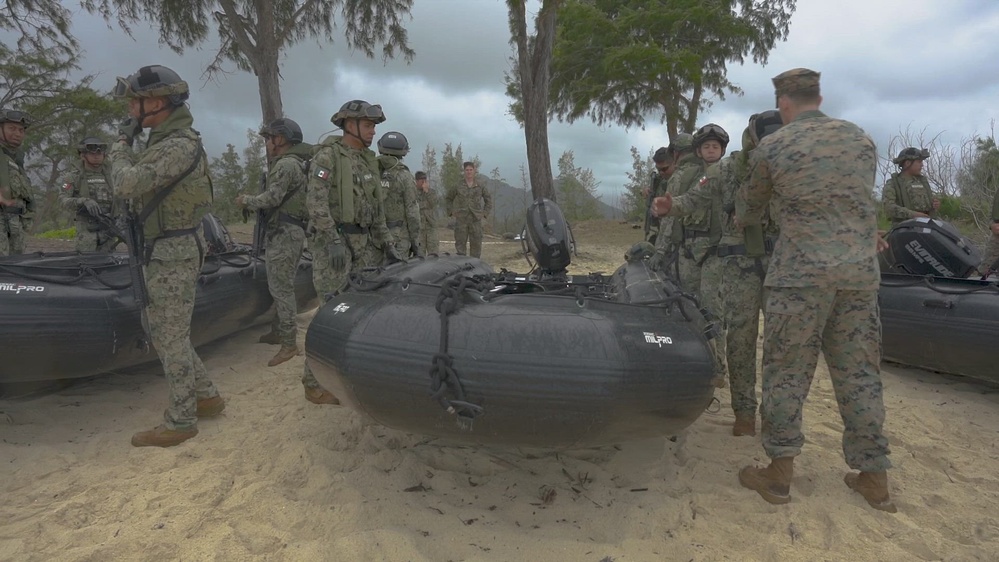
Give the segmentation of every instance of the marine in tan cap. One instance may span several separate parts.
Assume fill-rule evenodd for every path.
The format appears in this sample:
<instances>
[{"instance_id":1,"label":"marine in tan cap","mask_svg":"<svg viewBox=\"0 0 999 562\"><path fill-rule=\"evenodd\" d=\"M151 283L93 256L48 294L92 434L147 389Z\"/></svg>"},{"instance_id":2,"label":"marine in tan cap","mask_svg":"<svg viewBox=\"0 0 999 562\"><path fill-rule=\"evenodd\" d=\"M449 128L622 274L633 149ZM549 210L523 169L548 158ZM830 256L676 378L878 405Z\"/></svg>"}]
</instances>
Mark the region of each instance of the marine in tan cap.
<instances>
[{"instance_id":1,"label":"marine in tan cap","mask_svg":"<svg viewBox=\"0 0 999 562\"><path fill-rule=\"evenodd\" d=\"M875 144L861 128L850 122L828 117L818 110L822 101L818 72L798 67L773 78L777 105L784 126L761 141L750 157L750 181L740 189L745 208L737 208L737 221L743 225L760 225L769 204L780 231L764 283L769 292L765 307L761 416L763 449L772 460L768 468L745 467L739 473L740 484L759 493L768 503L789 503L793 461L805 441L801 429L803 404L809 390L820 353L825 356L844 426L843 448L847 465L860 472L846 474L845 483L878 510L896 511L889 495L886 470L890 467L888 442L882 430L885 415L879 366L881 334L876 295L880 278L876 256L877 208L870 188L875 178L877 159Z\"/></svg>"}]
</instances>

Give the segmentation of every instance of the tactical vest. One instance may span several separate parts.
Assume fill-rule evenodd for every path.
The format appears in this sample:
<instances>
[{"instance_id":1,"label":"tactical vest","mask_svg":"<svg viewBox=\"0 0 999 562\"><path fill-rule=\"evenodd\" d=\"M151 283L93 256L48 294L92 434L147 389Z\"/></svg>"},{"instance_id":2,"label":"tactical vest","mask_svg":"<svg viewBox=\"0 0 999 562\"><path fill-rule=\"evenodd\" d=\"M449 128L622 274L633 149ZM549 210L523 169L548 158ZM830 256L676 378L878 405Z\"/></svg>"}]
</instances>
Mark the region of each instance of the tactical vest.
<instances>
[{"instance_id":1,"label":"tactical vest","mask_svg":"<svg viewBox=\"0 0 999 562\"><path fill-rule=\"evenodd\" d=\"M355 224L369 228L374 222L375 206L381 199L381 184L377 174L378 166L376 156L370 150L364 149L359 156L368 164L366 169L356 170L349 151L354 150L342 143L342 137L332 137L323 141L319 150L329 149L334 157L334 173L338 176L332 180L339 200L331 201L331 208L339 208L339 222L346 224Z\"/></svg>"},{"instance_id":2,"label":"tactical vest","mask_svg":"<svg viewBox=\"0 0 999 562\"><path fill-rule=\"evenodd\" d=\"M908 190L902 188L899 178L899 173L895 172L891 176L889 180L893 188L899 205L903 208L923 212L929 211L931 209L915 209L912 207L913 203L909 195ZM912 178L921 184L928 193L932 193L928 182L924 176L917 177Z\"/></svg>"},{"instance_id":3,"label":"tactical vest","mask_svg":"<svg viewBox=\"0 0 999 562\"><path fill-rule=\"evenodd\" d=\"M185 231L191 231L199 225L204 215L210 210L212 197L212 188L207 157L202 146L200 136L189 124L194 120L185 106L174 110L172 114L151 133L147 149L169 139L184 139L190 142L184 144L196 146L195 161L178 162L178 175L189 169L190 173L176 184L149 215L143 224L143 232L147 243L159 238ZM132 211L141 212L156 198L158 191L149 191L138 198L138 206Z\"/></svg>"},{"instance_id":4,"label":"tactical vest","mask_svg":"<svg viewBox=\"0 0 999 562\"><path fill-rule=\"evenodd\" d=\"M287 158L292 160L299 166L302 171L303 176L301 186L293 195L280 205L279 212L285 213L296 218L303 218L307 217L306 197L306 187L308 180L308 173L310 169L312 155L314 150L313 145L306 143L299 143L294 145L284 154L279 157L275 162L277 162Z\"/></svg>"},{"instance_id":5,"label":"tactical vest","mask_svg":"<svg viewBox=\"0 0 999 562\"><path fill-rule=\"evenodd\" d=\"M71 196L93 199L99 203L102 207L110 209L113 199L113 186L111 178L111 171L109 163L105 161L99 170L91 171L84 168L78 168ZM102 177L107 186L106 192L96 197L91 188L91 180L96 177Z\"/></svg>"},{"instance_id":6,"label":"tactical vest","mask_svg":"<svg viewBox=\"0 0 999 562\"><path fill-rule=\"evenodd\" d=\"M402 190L405 186L397 187L392 184L398 182L397 176L401 173L409 173L408 167L397 157L390 155L380 155L378 158L379 168L381 172L381 194L386 223L393 223L406 220L405 198Z\"/></svg>"}]
</instances>

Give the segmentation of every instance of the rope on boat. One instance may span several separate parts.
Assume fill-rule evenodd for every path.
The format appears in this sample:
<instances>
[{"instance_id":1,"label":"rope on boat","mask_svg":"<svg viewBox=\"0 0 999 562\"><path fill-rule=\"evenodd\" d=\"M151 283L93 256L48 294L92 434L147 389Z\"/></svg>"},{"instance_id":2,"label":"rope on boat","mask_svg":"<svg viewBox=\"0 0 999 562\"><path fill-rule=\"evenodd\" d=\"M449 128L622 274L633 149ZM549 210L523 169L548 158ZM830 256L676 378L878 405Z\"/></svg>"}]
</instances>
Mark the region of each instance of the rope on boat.
<instances>
[{"instance_id":1,"label":"rope on boat","mask_svg":"<svg viewBox=\"0 0 999 562\"><path fill-rule=\"evenodd\" d=\"M430 395L450 414L455 415L458 427L469 431L475 418L485 412L482 407L467 400L463 386L453 365L453 358L448 351L449 337L449 317L460 308L463 294L470 289L483 293L489 291L489 284L483 281L477 281L467 276L454 276L442 285L435 303L435 309L440 313L441 323L439 351L433 357L430 372ZM453 399L446 397L449 391Z\"/></svg>"},{"instance_id":2,"label":"rope on boat","mask_svg":"<svg viewBox=\"0 0 999 562\"><path fill-rule=\"evenodd\" d=\"M946 289L936 283L937 278L931 275L926 275L909 280L894 282L881 281L880 285L884 287L897 288L909 287L922 285L938 293L952 295L963 295L981 292L990 292L999 293L999 284L992 282L985 282L974 287L966 289ZM949 280L952 278L944 278Z\"/></svg>"}]
</instances>

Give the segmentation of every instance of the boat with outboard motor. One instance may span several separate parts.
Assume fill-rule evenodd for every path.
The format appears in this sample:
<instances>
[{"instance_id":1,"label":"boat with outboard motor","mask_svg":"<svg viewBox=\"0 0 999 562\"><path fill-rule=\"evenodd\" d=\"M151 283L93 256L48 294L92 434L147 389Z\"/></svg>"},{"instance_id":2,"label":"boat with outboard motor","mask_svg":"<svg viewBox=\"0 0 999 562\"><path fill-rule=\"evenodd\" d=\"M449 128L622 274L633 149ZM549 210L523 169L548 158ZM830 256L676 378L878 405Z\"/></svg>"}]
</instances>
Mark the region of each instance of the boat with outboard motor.
<instances>
[{"instance_id":1,"label":"boat with outboard motor","mask_svg":"<svg viewBox=\"0 0 999 562\"><path fill-rule=\"evenodd\" d=\"M133 291L127 254L74 253L35 253L0 258L0 338L5 350L0 366L0 383L39 381L85 377L157 360L157 354L148 344ZM192 343L199 346L249 327L269 322L274 314L273 300L268 292L264 256L254 256L249 247L233 243L224 225L210 214L203 222L207 252L198 285L191 329ZM296 293L300 311L310 310L319 304L312 282L311 257L303 256L296 278Z\"/></svg>"},{"instance_id":2,"label":"boat with outboard motor","mask_svg":"<svg viewBox=\"0 0 999 562\"><path fill-rule=\"evenodd\" d=\"M559 448L590 446L675 434L695 421L713 399L715 367L708 340L713 330L691 296L681 293L673 282L648 268L644 259L633 259L611 274L570 275L565 272L571 257L568 229L557 205L542 198L528 209L528 244L539 268L527 275L495 270L480 259L463 256L428 256L352 275L348 286L330 298L313 319L306 338L307 359L318 380L344 403L376 422L389 427L468 442Z\"/></svg>"}]
</instances>

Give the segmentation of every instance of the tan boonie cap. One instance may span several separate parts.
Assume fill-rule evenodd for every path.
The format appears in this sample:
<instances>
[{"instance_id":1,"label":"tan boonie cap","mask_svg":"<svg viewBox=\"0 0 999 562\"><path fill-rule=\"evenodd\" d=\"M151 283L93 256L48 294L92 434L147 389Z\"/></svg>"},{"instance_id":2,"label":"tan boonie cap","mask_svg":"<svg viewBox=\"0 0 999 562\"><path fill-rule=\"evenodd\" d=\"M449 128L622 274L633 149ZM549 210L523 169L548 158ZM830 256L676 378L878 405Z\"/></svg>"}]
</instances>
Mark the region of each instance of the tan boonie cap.
<instances>
[{"instance_id":1,"label":"tan boonie cap","mask_svg":"<svg viewBox=\"0 0 999 562\"><path fill-rule=\"evenodd\" d=\"M795 68L784 72L771 79L775 89L775 95L778 96L812 88L818 88L820 81L820 73L806 68Z\"/></svg>"}]
</instances>

